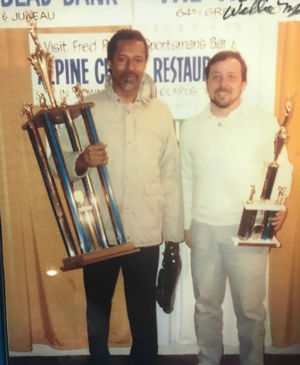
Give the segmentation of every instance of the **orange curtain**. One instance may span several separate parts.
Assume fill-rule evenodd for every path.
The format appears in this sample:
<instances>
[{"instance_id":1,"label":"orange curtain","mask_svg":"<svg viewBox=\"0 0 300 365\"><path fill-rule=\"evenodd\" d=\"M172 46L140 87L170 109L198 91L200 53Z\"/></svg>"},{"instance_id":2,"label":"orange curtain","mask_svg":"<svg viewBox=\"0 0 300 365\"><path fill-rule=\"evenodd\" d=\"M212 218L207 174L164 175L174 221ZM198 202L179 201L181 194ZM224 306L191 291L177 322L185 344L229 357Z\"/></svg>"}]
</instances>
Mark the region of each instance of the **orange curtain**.
<instances>
[{"instance_id":1,"label":"orange curtain","mask_svg":"<svg viewBox=\"0 0 300 365\"><path fill-rule=\"evenodd\" d=\"M299 71L300 59L300 22L286 22L279 24L277 81L276 90L276 114L282 118L285 98L289 93L293 95L294 109L288 127L288 139L287 144L290 160L294 166L293 179L291 194L287 201L288 216L285 223L278 235L279 240L283 246L279 249L272 249L270 256L270 291L269 296L271 333L274 346L283 347L300 343L300 250L300 134L300 75Z\"/></svg>"},{"instance_id":2,"label":"orange curtain","mask_svg":"<svg viewBox=\"0 0 300 365\"><path fill-rule=\"evenodd\" d=\"M27 118L19 116L23 102L32 102L30 65L27 59L29 52L29 43L28 30L20 29L0 29L1 60L0 75L0 206L2 223L6 288L9 348L14 351L28 351L32 349L32 344L44 344L60 349L88 348L87 342L85 312L85 299L81 269L67 272L59 272L58 276L51 277L46 275L46 269L50 267L59 268L66 254L35 157L27 133L21 127ZM110 337L110 346L128 346L131 340L124 300L122 279L118 284L113 302ZM58 29L40 29L39 32L77 33L78 29L66 28ZM80 32L114 32L116 27L107 28L83 28Z\"/></svg>"}]
</instances>

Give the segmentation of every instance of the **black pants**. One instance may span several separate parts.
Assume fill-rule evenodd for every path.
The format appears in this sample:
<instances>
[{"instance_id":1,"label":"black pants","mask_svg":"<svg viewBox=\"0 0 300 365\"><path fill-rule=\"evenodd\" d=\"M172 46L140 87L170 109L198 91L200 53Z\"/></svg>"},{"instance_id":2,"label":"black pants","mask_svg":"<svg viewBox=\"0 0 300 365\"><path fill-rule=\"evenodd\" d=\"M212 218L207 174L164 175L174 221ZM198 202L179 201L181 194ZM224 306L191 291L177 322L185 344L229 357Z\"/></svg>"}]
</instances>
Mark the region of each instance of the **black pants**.
<instances>
[{"instance_id":1,"label":"black pants","mask_svg":"<svg viewBox=\"0 0 300 365\"><path fill-rule=\"evenodd\" d=\"M108 346L109 323L111 308L111 303L120 268L122 268L124 280L125 295L129 320L133 342L130 354L130 364L149 365L155 364L155 359L158 351L157 336L156 310L155 289L158 264L159 246L142 248L140 252L111 259L84 267L84 281L87 304L87 319L88 335L91 364L96 365L110 365L110 358Z\"/></svg>"}]
</instances>

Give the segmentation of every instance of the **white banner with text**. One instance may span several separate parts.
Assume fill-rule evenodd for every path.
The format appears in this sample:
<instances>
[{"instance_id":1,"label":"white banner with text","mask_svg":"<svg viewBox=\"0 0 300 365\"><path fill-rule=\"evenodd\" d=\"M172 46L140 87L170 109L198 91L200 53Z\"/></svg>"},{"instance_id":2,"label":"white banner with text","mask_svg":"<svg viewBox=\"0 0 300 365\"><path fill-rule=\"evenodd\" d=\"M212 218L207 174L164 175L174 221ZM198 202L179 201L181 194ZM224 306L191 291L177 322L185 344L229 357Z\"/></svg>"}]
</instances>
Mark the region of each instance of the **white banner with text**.
<instances>
[{"instance_id":1,"label":"white banner with text","mask_svg":"<svg viewBox=\"0 0 300 365\"><path fill-rule=\"evenodd\" d=\"M28 19L35 18L39 27L76 27L118 25L131 25L132 23L147 24L198 24L204 21L219 21L228 23L232 21L252 22L260 20L264 22L293 21L300 20L300 0L0 0L0 28L26 28Z\"/></svg>"}]
</instances>

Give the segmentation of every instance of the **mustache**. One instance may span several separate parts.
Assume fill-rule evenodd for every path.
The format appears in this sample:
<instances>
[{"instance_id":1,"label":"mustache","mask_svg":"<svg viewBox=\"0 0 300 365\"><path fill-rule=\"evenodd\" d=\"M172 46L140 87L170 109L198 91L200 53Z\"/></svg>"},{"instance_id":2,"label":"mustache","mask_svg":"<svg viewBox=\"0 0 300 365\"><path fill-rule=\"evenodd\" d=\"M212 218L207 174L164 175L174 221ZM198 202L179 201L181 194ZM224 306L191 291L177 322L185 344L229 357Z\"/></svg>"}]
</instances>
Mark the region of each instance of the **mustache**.
<instances>
[{"instance_id":1,"label":"mustache","mask_svg":"<svg viewBox=\"0 0 300 365\"><path fill-rule=\"evenodd\" d=\"M230 92L231 90L227 88L218 88L220 89L217 89L214 91L218 93L219 92Z\"/></svg>"},{"instance_id":2,"label":"mustache","mask_svg":"<svg viewBox=\"0 0 300 365\"><path fill-rule=\"evenodd\" d=\"M126 71L122 73L122 77L134 76L137 77L139 76L135 73L131 71Z\"/></svg>"}]
</instances>

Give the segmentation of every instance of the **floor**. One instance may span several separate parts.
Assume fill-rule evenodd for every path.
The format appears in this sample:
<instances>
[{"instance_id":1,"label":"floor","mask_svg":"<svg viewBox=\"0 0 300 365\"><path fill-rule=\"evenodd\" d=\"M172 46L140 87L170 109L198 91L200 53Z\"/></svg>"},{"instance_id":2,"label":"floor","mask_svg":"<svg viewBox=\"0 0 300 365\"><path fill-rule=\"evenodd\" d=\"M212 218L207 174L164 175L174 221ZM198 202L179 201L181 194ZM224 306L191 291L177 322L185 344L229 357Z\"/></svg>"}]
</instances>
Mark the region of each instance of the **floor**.
<instances>
[{"instance_id":1,"label":"floor","mask_svg":"<svg viewBox=\"0 0 300 365\"><path fill-rule=\"evenodd\" d=\"M88 365L88 356L63 356L41 357L11 357L8 365ZM197 359L195 355L163 355L165 356L159 355L157 365L197 365ZM267 354L265 357L265 365L300 365L300 355L275 355ZM222 359L221 365L239 365L239 358L235 355L225 355ZM126 365L128 356L112 356L112 365Z\"/></svg>"}]
</instances>

